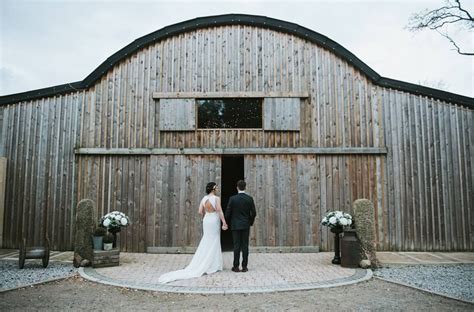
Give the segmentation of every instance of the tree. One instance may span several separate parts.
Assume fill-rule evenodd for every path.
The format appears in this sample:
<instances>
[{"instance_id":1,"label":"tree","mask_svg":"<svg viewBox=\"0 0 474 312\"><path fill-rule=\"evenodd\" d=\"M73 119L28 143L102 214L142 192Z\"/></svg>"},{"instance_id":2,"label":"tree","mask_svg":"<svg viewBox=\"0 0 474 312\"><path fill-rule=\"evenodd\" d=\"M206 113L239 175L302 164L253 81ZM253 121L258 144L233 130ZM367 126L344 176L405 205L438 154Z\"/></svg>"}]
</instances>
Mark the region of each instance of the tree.
<instances>
[{"instance_id":1,"label":"tree","mask_svg":"<svg viewBox=\"0 0 474 312\"><path fill-rule=\"evenodd\" d=\"M463 50L460 46L459 41L449 34L448 30L450 26L454 26L460 29L465 29L470 33L474 28L474 22L473 15L461 4L461 0L446 0L445 5L437 9L431 10L426 9L422 12L416 13L411 16L407 28L414 32L426 29L434 30L447 39L454 47L458 54L471 56L474 55L474 51L470 52L462 51Z\"/></svg>"}]
</instances>

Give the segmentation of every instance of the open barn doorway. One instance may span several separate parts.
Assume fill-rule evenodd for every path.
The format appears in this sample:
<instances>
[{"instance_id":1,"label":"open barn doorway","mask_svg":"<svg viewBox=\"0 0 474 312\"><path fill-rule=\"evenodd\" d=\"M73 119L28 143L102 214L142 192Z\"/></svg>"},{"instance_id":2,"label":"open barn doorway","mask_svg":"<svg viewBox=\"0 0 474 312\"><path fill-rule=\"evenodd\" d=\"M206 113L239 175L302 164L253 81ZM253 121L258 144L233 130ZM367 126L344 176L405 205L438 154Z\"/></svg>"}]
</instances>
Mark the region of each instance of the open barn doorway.
<instances>
[{"instance_id":1,"label":"open barn doorway","mask_svg":"<svg viewBox=\"0 0 474 312\"><path fill-rule=\"evenodd\" d=\"M223 210L225 214L225 212L229 198L237 193L236 186L237 181L244 178L244 157L240 155L222 156L221 197L221 201ZM225 231L221 231L221 246L223 251L229 251L233 250L232 234L229 226L229 230Z\"/></svg>"}]
</instances>

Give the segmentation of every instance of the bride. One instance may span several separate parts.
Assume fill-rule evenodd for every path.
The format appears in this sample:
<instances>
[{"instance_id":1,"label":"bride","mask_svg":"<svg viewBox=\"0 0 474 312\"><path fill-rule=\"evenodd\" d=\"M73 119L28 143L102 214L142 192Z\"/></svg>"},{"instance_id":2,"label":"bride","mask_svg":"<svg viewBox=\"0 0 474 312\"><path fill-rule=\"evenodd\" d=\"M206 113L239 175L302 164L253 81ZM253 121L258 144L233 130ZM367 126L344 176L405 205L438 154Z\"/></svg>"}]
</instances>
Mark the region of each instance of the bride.
<instances>
[{"instance_id":1,"label":"bride","mask_svg":"<svg viewBox=\"0 0 474 312\"><path fill-rule=\"evenodd\" d=\"M204 274L210 274L222 270L223 266L220 238L220 221L222 221L222 229L226 231L228 227L223 214L220 202L220 198L215 195L218 193L218 186L213 182L209 182L206 187L206 191L207 195L201 200L198 211L200 215L204 215L203 222L203 235L195 254L187 267L181 270L169 272L162 275L158 278L160 283L166 283L177 280L198 277Z\"/></svg>"}]
</instances>

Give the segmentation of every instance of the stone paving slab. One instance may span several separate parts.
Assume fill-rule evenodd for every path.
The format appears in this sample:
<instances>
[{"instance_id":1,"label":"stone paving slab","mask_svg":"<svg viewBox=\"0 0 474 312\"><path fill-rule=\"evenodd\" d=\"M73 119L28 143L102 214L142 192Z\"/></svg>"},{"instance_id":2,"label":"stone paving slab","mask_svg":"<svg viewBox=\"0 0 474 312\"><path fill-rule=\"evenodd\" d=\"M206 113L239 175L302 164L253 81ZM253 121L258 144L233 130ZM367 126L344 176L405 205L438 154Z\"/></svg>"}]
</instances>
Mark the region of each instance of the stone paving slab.
<instances>
[{"instance_id":1,"label":"stone paving slab","mask_svg":"<svg viewBox=\"0 0 474 312\"><path fill-rule=\"evenodd\" d=\"M194 279L177 281L163 285L158 283L159 276L163 273L183 268L190 262L193 254L157 254L129 253L121 252L120 257L120 266L99 269L87 268L79 270L82 276L94 281L117 286L148 290L187 293L202 293L213 294L263 292L268 292L310 289L343 285L360 282L371 278L372 272L368 270L343 268L337 265L331 264L333 252L305 253L251 253L249 261L249 273L235 273L230 270L232 259L232 252L224 252L224 271ZM404 265L423 264L447 264L474 263L474 252L377 252L378 257L383 265L396 264ZM53 251L50 258L51 262L66 262L72 264L73 252L69 251L65 252ZM18 250L12 249L0 249L0 260L18 260Z\"/></svg>"},{"instance_id":2,"label":"stone paving slab","mask_svg":"<svg viewBox=\"0 0 474 312\"><path fill-rule=\"evenodd\" d=\"M249 271L245 273L237 273L230 271L233 257L230 251L223 254L224 264L224 271L196 278L176 281L166 284L157 283L159 276L163 273L184 268L190 261L193 255L185 254L147 254L121 253L120 260L121 265L117 267L99 268L85 268L80 270L81 276L94 281L117 286L158 291L186 293L201 293L212 294L268 292L310 289L345 285L359 282L372 278L372 271L360 269L343 268L338 265L330 264L334 253L303 253L279 254L261 253L251 254L249 258Z\"/></svg>"}]
</instances>

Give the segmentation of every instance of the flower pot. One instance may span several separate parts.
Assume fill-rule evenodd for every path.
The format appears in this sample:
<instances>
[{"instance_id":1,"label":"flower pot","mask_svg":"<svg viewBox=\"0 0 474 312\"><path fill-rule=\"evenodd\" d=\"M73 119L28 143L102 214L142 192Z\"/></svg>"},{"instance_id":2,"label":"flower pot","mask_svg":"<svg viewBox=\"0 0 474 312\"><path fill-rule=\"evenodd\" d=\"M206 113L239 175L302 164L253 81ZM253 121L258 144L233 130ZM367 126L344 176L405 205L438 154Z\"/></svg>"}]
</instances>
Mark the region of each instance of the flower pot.
<instances>
[{"instance_id":1,"label":"flower pot","mask_svg":"<svg viewBox=\"0 0 474 312\"><path fill-rule=\"evenodd\" d=\"M113 249L113 243L104 243L104 250L109 250Z\"/></svg>"},{"instance_id":2,"label":"flower pot","mask_svg":"<svg viewBox=\"0 0 474 312\"><path fill-rule=\"evenodd\" d=\"M94 236L92 237L93 241L94 250L102 250L103 246L103 236Z\"/></svg>"}]
</instances>

